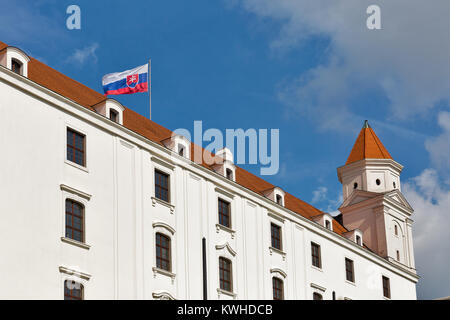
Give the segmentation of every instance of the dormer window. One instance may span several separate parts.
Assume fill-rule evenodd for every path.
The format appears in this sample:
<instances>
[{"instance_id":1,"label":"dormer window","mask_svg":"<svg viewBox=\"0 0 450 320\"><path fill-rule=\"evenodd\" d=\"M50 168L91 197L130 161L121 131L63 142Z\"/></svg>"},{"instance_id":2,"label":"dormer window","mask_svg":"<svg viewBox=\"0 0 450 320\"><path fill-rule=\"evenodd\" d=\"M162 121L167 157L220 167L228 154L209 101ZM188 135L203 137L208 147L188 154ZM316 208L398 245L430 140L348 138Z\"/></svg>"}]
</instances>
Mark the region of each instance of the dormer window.
<instances>
[{"instance_id":1,"label":"dormer window","mask_svg":"<svg viewBox=\"0 0 450 320\"><path fill-rule=\"evenodd\" d=\"M280 195L276 195L276 203L280 205L283 205L282 196Z\"/></svg>"},{"instance_id":2,"label":"dormer window","mask_svg":"<svg viewBox=\"0 0 450 320\"><path fill-rule=\"evenodd\" d=\"M16 73L20 75L22 75L22 63L21 63L17 60L16 59L12 59L11 64L11 70Z\"/></svg>"},{"instance_id":3,"label":"dormer window","mask_svg":"<svg viewBox=\"0 0 450 320\"><path fill-rule=\"evenodd\" d=\"M331 230L331 222L328 220L326 220L325 223L325 227L330 230Z\"/></svg>"},{"instance_id":4,"label":"dormer window","mask_svg":"<svg viewBox=\"0 0 450 320\"><path fill-rule=\"evenodd\" d=\"M110 120L112 120L114 122L118 123L119 121L119 113L116 111L112 109L110 109Z\"/></svg>"},{"instance_id":5,"label":"dormer window","mask_svg":"<svg viewBox=\"0 0 450 320\"><path fill-rule=\"evenodd\" d=\"M190 141L184 136L175 132L174 131L170 137L161 141L164 145L165 147L169 149L176 154L180 156L185 158L190 159Z\"/></svg>"},{"instance_id":6,"label":"dormer window","mask_svg":"<svg viewBox=\"0 0 450 320\"><path fill-rule=\"evenodd\" d=\"M362 245L361 237L358 235L356 237L356 242L358 245Z\"/></svg>"},{"instance_id":7,"label":"dormer window","mask_svg":"<svg viewBox=\"0 0 450 320\"><path fill-rule=\"evenodd\" d=\"M181 145L179 145L178 148L178 154L183 157L185 156L185 148Z\"/></svg>"},{"instance_id":8,"label":"dormer window","mask_svg":"<svg viewBox=\"0 0 450 320\"><path fill-rule=\"evenodd\" d=\"M233 171L231 169L227 168L226 171L226 175L227 179L232 180L233 180Z\"/></svg>"}]
</instances>

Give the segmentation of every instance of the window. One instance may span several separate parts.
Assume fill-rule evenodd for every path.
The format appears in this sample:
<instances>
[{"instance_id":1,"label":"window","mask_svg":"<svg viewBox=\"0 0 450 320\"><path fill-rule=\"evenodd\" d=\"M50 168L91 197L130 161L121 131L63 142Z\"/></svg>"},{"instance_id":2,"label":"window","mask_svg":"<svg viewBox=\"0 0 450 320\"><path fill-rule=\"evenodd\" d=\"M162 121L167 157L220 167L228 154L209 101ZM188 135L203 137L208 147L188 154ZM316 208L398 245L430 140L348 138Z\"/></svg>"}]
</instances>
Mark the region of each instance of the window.
<instances>
[{"instance_id":1,"label":"window","mask_svg":"<svg viewBox=\"0 0 450 320\"><path fill-rule=\"evenodd\" d=\"M81 242L84 242L84 206L81 204L70 199L66 199L65 206L66 206L65 213L65 237L71 239Z\"/></svg>"},{"instance_id":2,"label":"window","mask_svg":"<svg viewBox=\"0 0 450 320\"><path fill-rule=\"evenodd\" d=\"M311 249L312 261L312 265L318 268L321 268L321 258L320 245L319 245L315 243L311 242Z\"/></svg>"},{"instance_id":3,"label":"window","mask_svg":"<svg viewBox=\"0 0 450 320\"><path fill-rule=\"evenodd\" d=\"M358 185L358 184L356 181L353 186L354 189L357 189Z\"/></svg>"},{"instance_id":4,"label":"window","mask_svg":"<svg viewBox=\"0 0 450 320\"><path fill-rule=\"evenodd\" d=\"M169 194L169 175L162 172L158 170L155 170L155 197L159 199L164 201L169 202L170 199Z\"/></svg>"},{"instance_id":5,"label":"window","mask_svg":"<svg viewBox=\"0 0 450 320\"><path fill-rule=\"evenodd\" d=\"M384 297L389 298L390 298L390 281L388 277L382 276L383 292Z\"/></svg>"},{"instance_id":6,"label":"window","mask_svg":"<svg viewBox=\"0 0 450 320\"><path fill-rule=\"evenodd\" d=\"M396 183L394 181L393 183L393 187L395 190L396 186Z\"/></svg>"},{"instance_id":7,"label":"window","mask_svg":"<svg viewBox=\"0 0 450 320\"><path fill-rule=\"evenodd\" d=\"M226 169L226 178L230 180L233 180L233 171L230 169Z\"/></svg>"},{"instance_id":8,"label":"window","mask_svg":"<svg viewBox=\"0 0 450 320\"><path fill-rule=\"evenodd\" d=\"M283 201L281 200L283 200L281 195L276 195L276 203L280 205L283 205Z\"/></svg>"},{"instance_id":9,"label":"window","mask_svg":"<svg viewBox=\"0 0 450 320\"><path fill-rule=\"evenodd\" d=\"M112 109L110 109L110 120L111 120L117 123L119 122L119 113L116 111Z\"/></svg>"},{"instance_id":10,"label":"window","mask_svg":"<svg viewBox=\"0 0 450 320\"><path fill-rule=\"evenodd\" d=\"M356 242L358 245L362 245L361 237L357 235L356 238Z\"/></svg>"},{"instance_id":11,"label":"window","mask_svg":"<svg viewBox=\"0 0 450 320\"><path fill-rule=\"evenodd\" d=\"M313 295L313 300L323 300L323 298L321 294L314 292Z\"/></svg>"},{"instance_id":12,"label":"window","mask_svg":"<svg viewBox=\"0 0 450 320\"><path fill-rule=\"evenodd\" d=\"M272 278L273 290L273 300L284 300L284 285L282 280L278 278L274 277Z\"/></svg>"},{"instance_id":13,"label":"window","mask_svg":"<svg viewBox=\"0 0 450 320\"><path fill-rule=\"evenodd\" d=\"M171 252L170 245L171 247L170 238L162 234L158 233L156 235L156 262L157 268L168 271L171 271Z\"/></svg>"},{"instance_id":14,"label":"window","mask_svg":"<svg viewBox=\"0 0 450 320\"><path fill-rule=\"evenodd\" d=\"M84 296L84 289L83 285L74 281L66 280L64 283L64 300L83 300Z\"/></svg>"},{"instance_id":15,"label":"window","mask_svg":"<svg viewBox=\"0 0 450 320\"><path fill-rule=\"evenodd\" d=\"M231 261L225 258L221 257L219 259L219 267L220 285L220 289L230 292L232 292L232 265Z\"/></svg>"},{"instance_id":16,"label":"window","mask_svg":"<svg viewBox=\"0 0 450 320\"><path fill-rule=\"evenodd\" d=\"M400 254L399 250L396 250L396 253L397 261L400 261Z\"/></svg>"},{"instance_id":17,"label":"window","mask_svg":"<svg viewBox=\"0 0 450 320\"><path fill-rule=\"evenodd\" d=\"M16 73L20 75L21 73L22 68L22 64L18 61L14 59L12 59L11 64L11 70Z\"/></svg>"},{"instance_id":18,"label":"window","mask_svg":"<svg viewBox=\"0 0 450 320\"><path fill-rule=\"evenodd\" d=\"M346 280L352 282L354 282L354 262L351 260L347 258L345 258L345 262L346 276Z\"/></svg>"},{"instance_id":19,"label":"window","mask_svg":"<svg viewBox=\"0 0 450 320\"><path fill-rule=\"evenodd\" d=\"M272 247L277 249L282 250L281 233L281 227L273 223L271 223L271 245Z\"/></svg>"},{"instance_id":20,"label":"window","mask_svg":"<svg viewBox=\"0 0 450 320\"><path fill-rule=\"evenodd\" d=\"M81 166L85 166L85 135L79 133L71 129L67 128L67 160L75 163Z\"/></svg>"},{"instance_id":21,"label":"window","mask_svg":"<svg viewBox=\"0 0 450 320\"><path fill-rule=\"evenodd\" d=\"M230 204L227 202L221 199L219 199L218 202L219 222L220 225L230 228L231 225L230 220Z\"/></svg>"},{"instance_id":22,"label":"window","mask_svg":"<svg viewBox=\"0 0 450 320\"><path fill-rule=\"evenodd\" d=\"M331 222L328 220L326 220L325 223L325 227L330 230L331 230Z\"/></svg>"},{"instance_id":23,"label":"window","mask_svg":"<svg viewBox=\"0 0 450 320\"><path fill-rule=\"evenodd\" d=\"M398 235L398 228L396 224L394 227L394 232L397 237Z\"/></svg>"},{"instance_id":24,"label":"window","mask_svg":"<svg viewBox=\"0 0 450 320\"><path fill-rule=\"evenodd\" d=\"M376 179L376 184L379 186L381 183L380 179Z\"/></svg>"},{"instance_id":25,"label":"window","mask_svg":"<svg viewBox=\"0 0 450 320\"><path fill-rule=\"evenodd\" d=\"M178 148L178 154L183 157L185 156L185 148L183 146L179 145Z\"/></svg>"}]
</instances>

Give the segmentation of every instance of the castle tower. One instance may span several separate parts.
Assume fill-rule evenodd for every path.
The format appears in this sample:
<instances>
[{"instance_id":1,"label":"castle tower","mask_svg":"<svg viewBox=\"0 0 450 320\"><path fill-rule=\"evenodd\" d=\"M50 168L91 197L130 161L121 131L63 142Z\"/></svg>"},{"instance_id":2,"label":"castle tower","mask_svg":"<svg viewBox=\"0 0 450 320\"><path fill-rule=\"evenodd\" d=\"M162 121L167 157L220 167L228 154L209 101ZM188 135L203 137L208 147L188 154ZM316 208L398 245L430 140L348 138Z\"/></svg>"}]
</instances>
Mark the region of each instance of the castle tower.
<instances>
[{"instance_id":1,"label":"castle tower","mask_svg":"<svg viewBox=\"0 0 450 320\"><path fill-rule=\"evenodd\" d=\"M401 185L400 176L403 166L395 162L366 120L362 129L359 134L345 165L337 169L338 177L343 186L343 204L339 209L342 214L342 221L345 227L351 231L359 228L363 235L363 242L368 248L392 262L415 272L411 226L413 221L409 218L414 211L401 192Z\"/></svg>"}]
</instances>

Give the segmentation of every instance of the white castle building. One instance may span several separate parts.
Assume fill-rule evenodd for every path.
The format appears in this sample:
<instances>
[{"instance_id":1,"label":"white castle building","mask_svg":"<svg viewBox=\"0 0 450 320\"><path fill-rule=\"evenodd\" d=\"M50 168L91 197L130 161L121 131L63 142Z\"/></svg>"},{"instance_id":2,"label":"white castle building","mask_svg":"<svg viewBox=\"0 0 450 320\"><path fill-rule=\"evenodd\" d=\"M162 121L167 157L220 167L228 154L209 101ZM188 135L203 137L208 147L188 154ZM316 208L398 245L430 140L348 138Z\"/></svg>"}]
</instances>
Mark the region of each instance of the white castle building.
<instances>
[{"instance_id":1,"label":"white castle building","mask_svg":"<svg viewBox=\"0 0 450 320\"><path fill-rule=\"evenodd\" d=\"M334 299L416 299L417 274L415 269L410 215L413 211L401 192L401 165L395 162L366 122L346 163L337 170L339 181L343 184L343 201L338 218L322 212L285 191L234 165L228 149L215 155L226 159L213 166L192 161L194 153L201 149L157 124L71 79L27 55L23 51L0 42L0 182L0 241L1 245L0 276L0 299Z\"/></svg>"}]
</instances>

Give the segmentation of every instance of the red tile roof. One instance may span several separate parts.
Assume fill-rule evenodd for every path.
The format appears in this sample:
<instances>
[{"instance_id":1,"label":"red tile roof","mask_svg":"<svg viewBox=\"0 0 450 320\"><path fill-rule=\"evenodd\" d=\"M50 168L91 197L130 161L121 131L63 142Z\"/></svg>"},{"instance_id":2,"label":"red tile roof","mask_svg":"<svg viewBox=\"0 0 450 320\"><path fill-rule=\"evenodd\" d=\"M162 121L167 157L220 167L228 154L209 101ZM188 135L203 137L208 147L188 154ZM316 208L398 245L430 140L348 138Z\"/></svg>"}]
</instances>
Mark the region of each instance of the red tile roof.
<instances>
[{"instance_id":1,"label":"red tile roof","mask_svg":"<svg viewBox=\"0 0 450 320\"><path fill-rule=\"evenodd\" d=\"M68 77L35 59L31 58L28 69L28 78L44 87L53 91L91 110L95 110L91 107L107 99L103 95ZM171 136L171 131L126 107L123 116L123 123L125 127L156 143L162 144L162 141ZM236 183L252 191L261 195L263 191L267 190L275 186L260 178L241 168L236 167ZM290 210L308 219L323 212L290 194L286 192L285 197L285 207ZM336 233L341 234L348 231L334 219L333 224L333 229ZM199 151L203 153L204 149L192 143L192 159L194 162L194 152ZM8 46L0 41L0 51ZM212 170L212 168L203 161L201 165Z\"/></svg>"},{"instance_id":2,"label":"red tile roof","mask_svg":"<svg viewBox=\"0 0 450 320\"><path fill-rule=\"evenodd\" d=\"M359 134L355 143L347 160L346 165L351 163L365 159L392 159L391 155L383 145L371 127L369 126L367 120Z\"/></svg>"}]
</instances>

